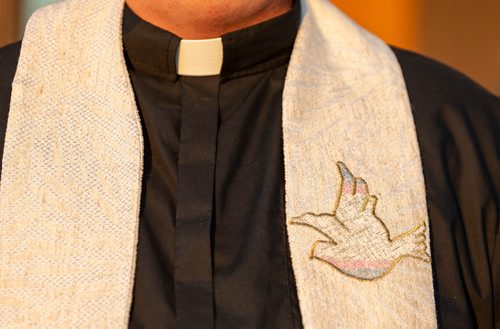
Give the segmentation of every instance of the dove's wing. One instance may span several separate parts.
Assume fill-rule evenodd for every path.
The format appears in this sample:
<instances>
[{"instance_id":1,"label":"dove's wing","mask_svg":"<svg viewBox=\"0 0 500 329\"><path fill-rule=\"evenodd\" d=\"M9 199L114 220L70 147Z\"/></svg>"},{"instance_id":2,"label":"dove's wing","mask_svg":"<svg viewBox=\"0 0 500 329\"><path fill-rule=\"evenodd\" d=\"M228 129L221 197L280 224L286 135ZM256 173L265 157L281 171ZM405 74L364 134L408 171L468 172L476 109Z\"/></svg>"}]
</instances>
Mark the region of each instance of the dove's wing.
<instances>
[{"instance_id":1,"label":"dove's wing","mask_svg":"<svg viewBox=\"0 0 500 329\"><path fill-rule=\"evenodd\" d=\"M388 237L387 229L382 221L376 216L375 211L378 199L369 193L368 183L360 177L355 177L349 170L343 162L337 162L337 167L341 177L341 182L334 211L335 217L350 230L355 231L370 226L376 225L377 230L384 229Z\"/></svg>"},{"instance_id":2,"label":"dove's wing","mask_svg":"<svg viewBox=\"0 0 500 329\"><path fill-rule=\"evenodd\" d=\"M324 214L306 213L302 215L293 218L291 224L297 225L301 225L309 227L315 230L323 235L331 241L336 243L342 240L348 231L346 227L340 222L336 218L336 217L330 214Z\"/></svg>"},{"instance_id":3,"label":"dove's wing","mask_svg":"<svg viewBox=\"0 0 500 329\"><path fill-rule=\"evenodd\" d=\"M365 199L369 196L367 183L362 178L356 178L342 162L337 162L337 167L339 171L341 179L340 186L335 205L334 213L339 219L342 222L348 227L352 225L356 218L359 218L364 207Z\"/></svg>"},{"instance_id":4,"label":"dove's wing","mask_svg":"<svg viewBox=\"0 0 500 329\"><path fill-rule=\"evenodd\" d=\"M339 191L337 197L337 201L335 205L334 213L339 209L348 209L356 207L361 211L361 206L364 198L369 195L367 183L361 178L356 178L348 169L343 162L337 162L337 167L339 171L341 179Z\"/></svg>"}]
</instances>

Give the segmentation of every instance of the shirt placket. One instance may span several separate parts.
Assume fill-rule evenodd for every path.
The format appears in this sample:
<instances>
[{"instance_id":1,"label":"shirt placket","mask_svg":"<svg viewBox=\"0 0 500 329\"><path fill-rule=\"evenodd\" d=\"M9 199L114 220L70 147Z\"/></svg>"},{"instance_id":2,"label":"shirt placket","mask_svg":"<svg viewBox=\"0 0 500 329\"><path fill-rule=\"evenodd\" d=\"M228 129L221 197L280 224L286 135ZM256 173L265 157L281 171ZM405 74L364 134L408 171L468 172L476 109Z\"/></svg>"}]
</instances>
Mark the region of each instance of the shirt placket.
<instances>
[{"instance_id":1,"label":"shirt placket","mask_svg":"<svg viewBox=\"0 0 500 329\"><path fill-rule=\"evenodd\" d=\"M182 86L181 99L181 128L178 165L178 188L175 230L175 290L176 312L176 327L180 329L213 328L214 318L214 304L212 266L212 236L211 231L213 212L214 179L219 105L218 99L219 89L219 77L180 77Z\"/></svg>"}]
</instances>

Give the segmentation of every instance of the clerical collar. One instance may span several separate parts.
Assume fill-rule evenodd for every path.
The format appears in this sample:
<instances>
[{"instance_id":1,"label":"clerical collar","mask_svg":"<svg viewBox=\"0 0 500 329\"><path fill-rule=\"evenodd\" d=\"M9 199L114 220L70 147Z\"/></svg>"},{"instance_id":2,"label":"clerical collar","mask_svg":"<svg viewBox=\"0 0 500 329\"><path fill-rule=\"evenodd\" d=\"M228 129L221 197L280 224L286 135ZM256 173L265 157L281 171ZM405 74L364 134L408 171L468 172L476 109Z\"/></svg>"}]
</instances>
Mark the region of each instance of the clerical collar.
<instances>
[{"instance_id":1,"label":"clerical collar","mask_svg":"<svg viewBox=\"0 0 500 329\"><path fill-rule=\"evenodd\" d=\"M223 57L220 75L225 79L233 78L260 72L285 64L289 61L290 56L301 20L300 1L296 0L292 9L286 13L261 23L239 30L221 36ZM123 41L127 59L134 70L138 70L148 74L174 80L178 77L177 66L177 58L181 38L168 31L155 26L143 20L134 13L129 7L125 5L123 21Z\"/></svg>"},{"instance_id":2,"label":"clerical collar","mask_svg":"<svg viewBox=\"0 0 500 329\"><path fill-rule=\"evenodd\" d=\"M218 75L221 73L223 61L223 48L222 37L217 38L198 40L192 40L182 39L177 49L176 66L177 70L177 74L187 76L207 76Z\"/></svg>"}]
</instances>

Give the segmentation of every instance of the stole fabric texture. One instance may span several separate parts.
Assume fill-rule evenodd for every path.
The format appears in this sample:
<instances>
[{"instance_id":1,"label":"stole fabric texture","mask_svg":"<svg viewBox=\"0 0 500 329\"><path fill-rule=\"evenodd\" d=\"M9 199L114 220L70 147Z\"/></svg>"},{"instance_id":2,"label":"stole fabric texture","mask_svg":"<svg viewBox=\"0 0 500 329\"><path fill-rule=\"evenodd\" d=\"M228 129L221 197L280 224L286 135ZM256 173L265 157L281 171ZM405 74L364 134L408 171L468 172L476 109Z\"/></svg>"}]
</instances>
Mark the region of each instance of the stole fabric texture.
<instances>
[{"instance_id":1,"label":"stole fabric texture","mask_svg":"<svg viewBox=\"0 0 500 329\"><path fill-rule=\"evenodd\" d=\"M123 0L68 0L39 10L28 23L14 82L4 149L0 201L0 327L126 327L132 298L142 177L143 142L140 121L125 63L121 41ZM304 328L392 328L403 327L434 328L436 324L424 182L413 120L400 67L390 48L351 21L326 0L307 0L302 3L304 14L288 70L283 98L283 119L287 228Z\"/></svg>"},{"instance_id":2,"label":"stole fabric texture","mask_svg":"<svg viewBox=\"0 0 500 329\"><path fill-rule=\"evenodd\" d=\"M283 120L287 219L289 240L304 328L436 328L436 321L429 241L428 220L423 176L414 123L400 66L392 50L383 42L358 26L327 1L307 1L308 8L297 37L288 70L283 99ZM388 244L387 232L392 242ZM327 235L338 245L333 245ZM308 213L316 214L312 219Z\"/></svg>"}]
</instances>

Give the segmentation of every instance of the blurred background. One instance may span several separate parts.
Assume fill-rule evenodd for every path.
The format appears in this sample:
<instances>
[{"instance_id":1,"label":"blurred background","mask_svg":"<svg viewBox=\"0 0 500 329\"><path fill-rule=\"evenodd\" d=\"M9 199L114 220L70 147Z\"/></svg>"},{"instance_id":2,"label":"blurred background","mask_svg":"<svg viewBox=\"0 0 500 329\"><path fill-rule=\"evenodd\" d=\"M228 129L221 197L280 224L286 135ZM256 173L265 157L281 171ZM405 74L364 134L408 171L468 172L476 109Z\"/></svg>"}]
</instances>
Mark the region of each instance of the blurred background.
<instances>
[{"instance_id":1,"label":"blurred background","mask_svg":"<svg viewBox=\"0 0 500 329\"><path fill-rule=\"evenodd\" d=\"M332 0L335 4L360 24L392 45L418 52L443 62L466 74L495 94L500 95L500 0L341 0ZM24 27L29 16L36 8L58 0L0 0L0 47L22 38Z\"/></svg>"}]
</instances>

